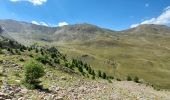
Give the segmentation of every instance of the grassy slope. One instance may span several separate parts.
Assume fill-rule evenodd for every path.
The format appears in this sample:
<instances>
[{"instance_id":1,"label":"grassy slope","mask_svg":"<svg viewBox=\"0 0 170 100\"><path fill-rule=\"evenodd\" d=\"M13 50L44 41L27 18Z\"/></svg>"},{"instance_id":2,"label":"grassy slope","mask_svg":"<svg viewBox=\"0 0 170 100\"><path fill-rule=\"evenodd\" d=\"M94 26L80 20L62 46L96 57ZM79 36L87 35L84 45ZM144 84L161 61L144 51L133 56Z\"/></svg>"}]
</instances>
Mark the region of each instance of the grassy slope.
<instances>
[{"instance_id":1,"label":"grassy slope","mask_svg":"<svg viewBox=\"0 0 170 100\"><path fill-rule=\"evenodd\" d=\"M84 43L83 42L79 43L59 44L53 44L57 45L60 50L65 53L70 57L74 57L78 58L83 59L92 65L94 68L99 69L106 72L111 75L114 75L121 78L121 79L125 79L127 75L135 76L139 77L145 81L165 89L170 89L170 79L169 81L170 73L170 61L169 63L170 55L170 45L169 47L170 41L169 37L159 36L139 36L141 37L135 36L122 36L118 39L120 40L108 39L102 39L102 38L92 41ZM80 57L83 55L89 55L86 57Z\"/></svg>"},{"instance_id":2,"label":"grassy slope","mask_svg":"<svg viewBox=\"0 0 170 100\"><path fill-rule=\"evenodd\" d=\"M61 97L65 100L81 100L86 99L88 100L93 98L94 99L100 100L107 99L120 99L135 100L140 98L141 99L160 99L165 100L169 98L169 92L163 91L157 91L152 88L152 87L144 85L145 84L136 84L138 83L124 81L120 82L113 80L113 83L109 83L105 80L100 79L96 78L96 80L94 80L88 79L84 77L84 79L81 75L75 74L69 74L64 72L60 70L56 70L55 68L48 66L44 66L46 69L46 75L42 78L41 79L42 83L41 84L45 87L43 88L54 89L50 87L59 87L59 90L49 94L47 92L44 96L43 92L36 90L25 90L25 89L21 84L21 80L23 80L24 73L23 72L23 65L29 61L29 59L33 59L28 56L30 53L36 56L35 50L30 52L26 51L19 55L7 55L1 54L0 57L0 61L5 60L16 63L17 64L21 67L18 71L16 67L8 66L12 64L7 65L3 66L5 65L0 64L0 73L2 73L2 69L6 69L6 75L8 76L1 76L0 74L0 84L3 80L7 80L8 84L11 85L21 85L21 88L26 92L21 92L21 91L14 94L14 98L19 99L21 96L23 99L38 100L44 100L47 98L53 97L50 95L54 95L54 97ZM19 61L20 58L24 58L26 60L23 62ZM62 79L63 76L66 79Z\"/></svg>"}]
</instances>

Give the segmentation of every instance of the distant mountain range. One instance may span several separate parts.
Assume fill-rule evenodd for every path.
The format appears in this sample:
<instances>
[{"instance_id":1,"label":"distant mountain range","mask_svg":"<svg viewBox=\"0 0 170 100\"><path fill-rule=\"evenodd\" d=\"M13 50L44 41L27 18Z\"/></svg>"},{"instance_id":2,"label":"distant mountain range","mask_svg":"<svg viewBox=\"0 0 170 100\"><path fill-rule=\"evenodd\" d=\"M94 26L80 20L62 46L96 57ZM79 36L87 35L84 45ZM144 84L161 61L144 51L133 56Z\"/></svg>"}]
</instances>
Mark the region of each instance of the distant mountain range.
<instances>
[{"instance_id":1,"label":"distant mountain range","mask_svg":"<svg viewBox=\"0 0 170 100\"><path fill-rule=\"evenodd\" d=\"M152 34L159 35L170 35L170 28L166 26L160 25L142 25L135 28L130 29L122 31L115 31L107 29L101 28L97 26L89 24L81 24L69 25L61 27L49 27L38 25L33 24L25 22L18 21L12 20L0 20L0 26L3 28L4 32L18 41L22 43L26 43L32 41L41 41L50 42L55 41L62 42L73 41L71 42L84 41L88 41L93 40L99 37L113 37L118 36L123 34L124 36L125 34L129 35L133 34L138 35L154 35Z\"/></svg>"}]
</instances>

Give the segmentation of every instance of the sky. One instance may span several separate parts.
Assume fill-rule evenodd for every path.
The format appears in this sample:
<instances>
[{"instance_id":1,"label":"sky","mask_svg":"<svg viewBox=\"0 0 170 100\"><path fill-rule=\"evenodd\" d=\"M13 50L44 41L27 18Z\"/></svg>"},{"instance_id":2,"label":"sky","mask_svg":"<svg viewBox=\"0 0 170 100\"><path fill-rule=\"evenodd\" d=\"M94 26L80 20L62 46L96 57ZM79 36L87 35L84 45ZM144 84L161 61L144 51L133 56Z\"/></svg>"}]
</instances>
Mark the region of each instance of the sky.
<instances>
[{"instance_id":1,"label":"sky","mask_svg":"<svg viewBox=\"0 0 170 100\"><path fill-rule=\"evenodd\" d=\"M86 23L93 24L99 26L103 28L106 28L114 30L122 30L130 28L136 27L142 24L151 24L170 25L170 0L0 0L0 19L12 19L16 20L29 22L35 24L54 27L58 26L60 27L65 25L74 24Z\"/></svg>"}]
</instances>

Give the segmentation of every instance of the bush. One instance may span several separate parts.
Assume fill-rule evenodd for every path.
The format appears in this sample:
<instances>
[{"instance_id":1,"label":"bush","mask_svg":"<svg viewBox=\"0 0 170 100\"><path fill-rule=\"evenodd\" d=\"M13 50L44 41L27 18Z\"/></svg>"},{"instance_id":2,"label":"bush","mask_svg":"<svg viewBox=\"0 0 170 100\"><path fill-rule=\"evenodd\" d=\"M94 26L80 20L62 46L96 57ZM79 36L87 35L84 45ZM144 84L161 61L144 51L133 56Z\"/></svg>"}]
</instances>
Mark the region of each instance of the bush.
<instances>
[{"instance_id":1,"label":"bush","mask_svg":"<svg viewBox=\"0 0 170 100\"><path fill-rule=\"evenodd\" d=\"M94 77L96 75L93 69L92 74Z\"/></svg>"},{"instance_id":2,"label":"bush","mask_svg":"<svg viewBox=\"0 0 170 100\"><path fill-rule=\"evenodd\" d=\"M0 54L3 54L3 52L1 48L0 49Z\"/></svg>"},{"instance_id":3,"label":"bush","mask_svg":"<svg viewBox=\"0 0 170 100\"><path fill-rule=\"evenodd\" d=\"M44 55L44 53L45 52L41 51L41 55Z\"/></svg>"},{"instance_id":4,"label":"bush","mask_svg":"<svg viewBox=\"0 0 170 100\"><path fill-rule=\"evenodd\" d=\"M95 76L93 74L92 79L93 80L95 80Z\"/></svg>"},{"instance_id":5,"label":"bush","mask_svg":"<svg viewBox=\"0 0 170 100\"><path fill-rule=\"evenodd\" d=\"M39 51L38 47L37 49L36 47L35 52L38 53Z\"/></svg>"},{"instance_id":6,"label":"bush","mask_svg":"<svg viewBox=\"0 0 170 100\"><path fill-rule=\"evenodd\" d=\"M112 82L109 78L108 81L109 83L113 83Z\"/></svg>"},{"instance_id":7,"label":"bush","mask_svg":"<svg viewBox=\"0 0 170 100\"><path fill-rule=\"evenodd\" d=\"M22 58L18 59L22 62L26 61Z\"/></svg>"},{"instance_id":8,"label":"bush","mask_svg":"<svg viewBox=\"0 0 170 100\"><path fill-rule=\"evenodd\" d=\"M31 51L32 50L31 46L29 49L28 47L28 51Z\"/></svg>"},{"instance_id":9,"label":"bush","mask_svg":"<svg viewBox=\"0 0 170 100\"><path fill-rule=\"evenodd\" d=\"M119 78L115 79L118 81L121 81L121 79Z\"/></svg>"},{"instance_id":10,"label":"bush","mask_svg":"<svg viewBox=\"0 0 170 100\"><path fill-rule=\"evenodd\" d=\"M82 67L78 67L79 72L83 73L84 72Z\"/></svg>"},{"instance_id":11,"label":"bush","mask_svg":"<svg viewBox=\"0 0 170 100\"><path fill-rule=\"evenodd\" d=\"M8 51L12 54L15 54L13 50L14 49L8 48L7 51Z\"/></svg>"},{"instance_id":12,"label":"bush","mask_svg":"<svg viewBox=\"0 0 170 100\"><path fill-rule=\"evenodd\" d=\"M139 83L139 78L136 76L135 75L134 82Z\"/></svg>"},{"instance_id":13,"label":"bush","mask_svg":"<svg viewBox=\"0 0 170 100\"><path fill-rule=\"evenodd\" d=\"M58 56L54 53L52 53L51 56L51 58L54 58Z\"/></svg>"},{"instance_id":14,"label":"bush","mask_svg":"<svg viewBox=\"0 0 170 100\"><path fill-rule=\"evenodd\" d=\"M24 84L27 88L31 89L35 89L40 87L39 83L41 82L38 80L38 79L44 76L45 73L44 70L43 66L39 63L34 61L30 61L25 67L24 71L25 75L24 80Z\"/></svg>"},{"instance_id":15,"label":"bush","mask_svg":"<svg viewBox=\"0 0 170 100\"><path fill-rule=\"evenodd\" d=\"M59 64L60 64L60 59L55 58L54 61L54 63Z\"/></svg>"},{"instance_id":16,"label":"bush","mask_svg":"<svg viewBox=\"0 0 170 100\"><path fill-rule=\"evenodd\" d=\"M132 81L132 80L131 76L127 76L127 81Z\"/></svg>"},{"instance_id":17,"label":"bush","mask_svg":"<svg viewBox=\"0 0 170 100\"><path fill-rule=\"evenodd\" d=\"M102 78L105 79L106 79L107 75L106 77L106 73L103 73Z\"/></svg>"},{"instance_id":18,"label":"bush","mask_svg":"<svg viewBox=\"0 0 170 100\"><path fill-rule=\"evenodd\" d=\"M7 47L7 51L10 51L12 49L8 48Z\"/></svg>"},{"instance_id":19,"label":"bush","mask_svg":"<svg viewBox=\"0 0 170 100\"><path fill-rule=\"evenodd\" d=\"M33 54L29 54L29 56L33 58L34 57Z\"/></svg>"},{"instance_id":20,"label":"bush","mask_svg":"<svg viewBox=\"0 0 170 100\"><path fill-rule=\"evenodd\" d=\"M17 55L21 55L21 52L17 49L15 49L15 52Z\"/></svg>"},{"instance_id":21,"label":"bush","mask_svg":"<svg viewBox=\"0 0 170 100\"><path fill-rule=\"evenodd\" d=\"M24 50L21 46L20 51L23 52L24 52Z\"/></svg>"},{"instance_id":22,"label":"bush","mask_svg":"<svg viewBox=\"0 0 170 100\"><path fill-rule=\"evenodd\" d=\"M46 56L39 56L35 59L38 61L44 64L47 64L49 61L47 54Z\"/></svg>"},{"instance_id":23,"label":"bush","mask_svg":"<svg viewBox=\"0 0 170 100\"><path fill-rule=\"evenodd\" d=\"M98 77L102 77L101 71L99 69L98 73Z\"/></svg>"}]
</instances>

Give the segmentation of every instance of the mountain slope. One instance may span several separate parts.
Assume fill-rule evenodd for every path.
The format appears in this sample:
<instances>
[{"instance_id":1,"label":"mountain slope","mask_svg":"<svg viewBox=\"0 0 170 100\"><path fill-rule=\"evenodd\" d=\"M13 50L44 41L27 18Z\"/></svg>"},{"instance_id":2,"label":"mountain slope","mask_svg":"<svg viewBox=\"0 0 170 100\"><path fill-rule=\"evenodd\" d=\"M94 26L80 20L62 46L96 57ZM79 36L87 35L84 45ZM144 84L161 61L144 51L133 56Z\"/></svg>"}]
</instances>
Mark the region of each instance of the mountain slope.
<instances>
[{"instance_id":1,"label":"mountain slope","mask_svg":"<svg viewBox=\"0 0 170 100\"><path fill-rule=\"evenodd\" d=\"M113 31L105 29L102 29L96 26L88 24L81 24L71 25L60 27L49 27L32 24L31 23L21 22L13 20L0 20L0 25L4 27L4 31L5 29L8 33L9 34L17 40L22 43L30 42L35 41L42 41L46 42L57 41L63 42L68 41L83 41L92 40L96 38L101 35L103 36L107 36L113 34L111 33L115 33ZM26 39L27 40L22 40L22 38Z\"/></svg>"},{"instance_id":2,"label":"mountain slope","mask_svg":"<svg viewBox=\"0 0 170 100\"><path fill-rule=\"evenodd\" d=\"M17 48L21 46L18 42L17 42L10 36L4 31L3 27L0 26L0 48Z\"/></svg>"},{"instance_id":3,"label":"mountain slope","mask_svg":"<svg viewBox=\"0 0 170 100\"><path fill-rule=\"evenodd\" d=\"M122 33L127 33L130 34L128 33L135 35L135 34L142 35L170 35L170 28L164 25L160 25L148 24L144 24L146 25L141 25L137 27L130 29L122 31Z\"/></svg>"},{"instance_id":4,"label":"mountain slope","mask_svg":"<svg viewBox=\"0 0 170 100\"><path fill-rule=\"evenodd\" d=\"M154 25L142 25L138 27L118 32L105 29L93 25L87 24L81 24L71 25L60 27L47 27L43 26L35 25L28 23L11 20L1 20L0 25L3 26L5 31L12 37L16 40L25 45L27 44L31 44L36 42L41 45L51 45L56 46L64 53L69 56L67 57L80 59L92 65L96 70L100 70L105 72L110 75L113 75L118 78L125 80L128 75L133 76L131 77L138 76L142 80L147 83L148 82L160 88L166 89L170 89L170 79L169 81L170 73L170 61L169 63L170 57L170 28L166 26Z\"/></svg>"},{"instance_id":5,"label":"mountain slope","mask_svg":"<svg viewBox=\"0 0 170 100\"><path fill-rule=\"evenodd\" d=\"M90 77L86 77L86 75L81 75L83 74L77 73L67 72L62 69L58 69L61 67L65 68L65 66L59 65L52 66L48 64L44 64L45 72L46 73L44 77L42 77L40 82L43 87L38 89L32 90L25 88L23 84L23 80L25 76L25 72L24 67L29 61L30 60L34 60L33 56L34 57L36 57L41 54L37 52L34 51L36 50L24 50L20 55L16 54L12 54L10 53L5 50L2 51L5 53L0 55L0 87L1 85L0 94L0 99L3 100L9 99L34 100L85 100L92 100L90 99L104 100L148 100L146 99L153 100L168 100L170 99L169 94L170 96L170 91L158 91L149 85L144 84L140 83L136 83L131 81L116 81L116 79L106 80L100 78L96 76L96 78L92 80ZM23 59L22 61L19 59ZM75 69L73 72L76 71ZM32 54L32 56L29 55Z\"/></svg>"}]
</instances>

